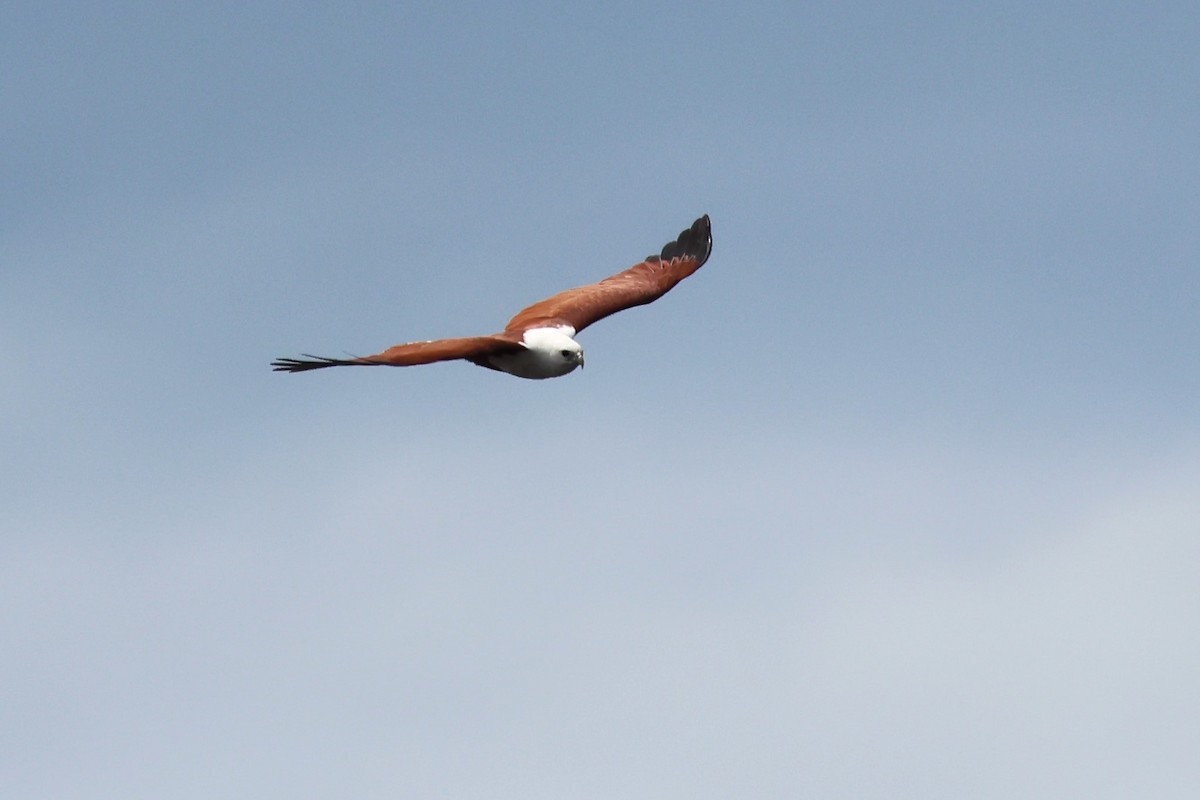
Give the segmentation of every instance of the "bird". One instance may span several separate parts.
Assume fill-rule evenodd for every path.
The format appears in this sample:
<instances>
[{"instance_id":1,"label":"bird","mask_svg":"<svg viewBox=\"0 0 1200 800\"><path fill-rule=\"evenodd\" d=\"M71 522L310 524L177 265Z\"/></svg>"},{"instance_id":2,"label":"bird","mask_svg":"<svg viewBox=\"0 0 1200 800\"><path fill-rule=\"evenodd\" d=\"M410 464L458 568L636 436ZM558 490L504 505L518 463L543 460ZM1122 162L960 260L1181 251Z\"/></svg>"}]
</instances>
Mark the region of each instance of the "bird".
<instances>
[{"instance_id":1,"label":"bird","mask_svg":"<svg viewBox=\"0 0 1200 800\"><path fill-rule=\"evenodd\" d=\"M374 355L341 359L302 354L302 358L279 358L271 363L276 372L300 372L338 366L383 366L406 367L458 359L525 379L558 378L584 366L583 347L573 338L588 326L620 311L655 301L705 264L713 248L709 215L703 215L656 254L623 271L595 283L569 289L539 301L518 312L498 334L412 342L394 346Z\"/></svg>"}]
</instances>

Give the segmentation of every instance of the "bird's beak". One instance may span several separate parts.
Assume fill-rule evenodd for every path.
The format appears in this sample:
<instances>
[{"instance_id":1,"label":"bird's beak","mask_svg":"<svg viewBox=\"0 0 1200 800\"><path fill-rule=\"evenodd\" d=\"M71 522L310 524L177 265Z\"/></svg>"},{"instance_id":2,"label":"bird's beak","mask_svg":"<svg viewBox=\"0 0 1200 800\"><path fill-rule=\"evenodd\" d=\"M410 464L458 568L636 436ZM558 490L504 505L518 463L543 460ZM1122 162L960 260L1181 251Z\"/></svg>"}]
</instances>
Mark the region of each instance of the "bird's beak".
<instances>
[{"instance_id":1,"label":"bird's beak","mask_svg":"<svg viewBox=\"0 0 1200 800\"><path fill-rule=\"evenodd\" d=\"M582 370L585 364L584 356L582 352L580 352L578 357L579 366Z\"/></svg>"}]
</instances>

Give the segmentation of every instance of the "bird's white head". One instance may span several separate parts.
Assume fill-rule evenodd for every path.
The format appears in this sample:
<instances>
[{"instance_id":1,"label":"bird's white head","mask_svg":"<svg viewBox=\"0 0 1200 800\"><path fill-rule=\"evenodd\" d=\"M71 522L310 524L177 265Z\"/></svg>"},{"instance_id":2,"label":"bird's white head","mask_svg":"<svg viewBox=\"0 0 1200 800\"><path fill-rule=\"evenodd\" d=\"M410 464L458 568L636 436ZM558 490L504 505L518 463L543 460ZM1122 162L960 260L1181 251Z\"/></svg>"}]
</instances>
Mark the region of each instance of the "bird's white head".
<instances>
[{"instance_id":1,"label":"bird's white head","mask_svg":"<svg viewBox=\"0 0 1200 800\"><path fill-rule=\"evenodd\" d=\"M545 371L547 377L564 375L584 365L583 347L571 337L575 331L568 326L558 327L534 328L524 331L523 340L528 352L537 359L539 371Z\"/></svg>"}]
</instances>

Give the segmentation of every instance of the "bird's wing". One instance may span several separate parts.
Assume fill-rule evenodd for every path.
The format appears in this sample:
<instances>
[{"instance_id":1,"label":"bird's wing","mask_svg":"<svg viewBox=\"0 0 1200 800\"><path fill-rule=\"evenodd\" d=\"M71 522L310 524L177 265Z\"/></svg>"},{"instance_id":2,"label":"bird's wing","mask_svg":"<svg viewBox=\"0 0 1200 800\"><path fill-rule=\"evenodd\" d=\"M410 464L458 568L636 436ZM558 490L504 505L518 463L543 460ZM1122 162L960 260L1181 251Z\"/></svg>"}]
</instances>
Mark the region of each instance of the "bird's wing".
<instances>
[{"instance_id":1,"label":"bird's wing","mask_svg":"<svg viewBox=\"0 0 1200 800\"><path fill-rule=\"evenodd\" d=\"M698 219L674 241L663 247L661 253L617 274L595 283L563 291L523 309L509 321L505 328L505 332L519 332L535 327L571 326L576 332L612 314L628 308L653 302L702 266L711 252L711 233L709 217L705 215Z\"/></svg>"},{"instance_id":2,"label":"bird's wing","mask_svg":"<svg viewBox=\"0 0 1200 800\"><path fill-rule=\"evenodd\" d=\"M303 358L281 358L271 363L275 371L298 372L328 367L357 365L370 366L382 365L399 367L420 365L443 361L463 359L475 361L494 354L516 352L522 349L520 334L501 333L495 335L434 340L397 345L375 355L342 359L327 358L305 354Z\"/></svg>"}]
</instances>

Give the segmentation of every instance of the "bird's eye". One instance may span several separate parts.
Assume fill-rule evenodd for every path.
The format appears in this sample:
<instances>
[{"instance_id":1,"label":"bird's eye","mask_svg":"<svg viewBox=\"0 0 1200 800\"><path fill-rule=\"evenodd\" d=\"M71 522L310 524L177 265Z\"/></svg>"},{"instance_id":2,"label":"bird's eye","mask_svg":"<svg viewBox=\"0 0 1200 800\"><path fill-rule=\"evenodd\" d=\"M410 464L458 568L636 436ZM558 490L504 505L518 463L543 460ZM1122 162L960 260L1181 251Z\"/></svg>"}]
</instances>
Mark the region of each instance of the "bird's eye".
<instances>
[{"instance_id":1,"label":"bird's eye","mask_svg":"<svg viewBox=\"0 0 1200 800\"><path fill-rule=\"evenodd\" d=\"M570 359L572 355L572 351L564 349L560 351L562 356L567 359Z\"/></svg>"}]
</instances>

